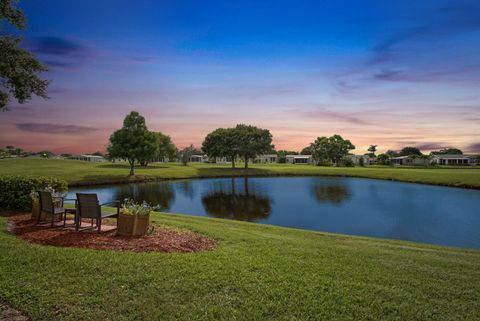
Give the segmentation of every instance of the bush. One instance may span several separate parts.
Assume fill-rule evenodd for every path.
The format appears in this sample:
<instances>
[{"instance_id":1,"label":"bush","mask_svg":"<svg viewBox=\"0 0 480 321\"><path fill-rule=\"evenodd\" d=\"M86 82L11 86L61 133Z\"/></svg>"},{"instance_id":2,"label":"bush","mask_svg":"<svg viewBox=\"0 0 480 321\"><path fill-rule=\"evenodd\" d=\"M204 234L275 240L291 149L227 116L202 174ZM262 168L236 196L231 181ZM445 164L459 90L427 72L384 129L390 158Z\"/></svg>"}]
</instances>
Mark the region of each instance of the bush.
<instances>
[{"instance_id":1,"label":"bush","mask_svg":"<svg viewBox=\"0 0 480 321\"><path fill-rule=\"evenodd\" d=\"M0 209L5 210L27 210L31 209L31 202L30 193L33 191L43 190L49 186L59 192L65 192L69 189L66 181L49 177L33 177L11 176L0 176Z\"/></svg>"},{"instance_id":2,"label":"bush","mask_svg":"<svg viewBox=\"0 0 480 321\"><path fill-rule=\"evenodd\" d=\"M341 164L346 167L354 167L354 163L352 159L351 158L347 156L348 157L343 157L341 161Z\"/></svg>"}]
</instances>

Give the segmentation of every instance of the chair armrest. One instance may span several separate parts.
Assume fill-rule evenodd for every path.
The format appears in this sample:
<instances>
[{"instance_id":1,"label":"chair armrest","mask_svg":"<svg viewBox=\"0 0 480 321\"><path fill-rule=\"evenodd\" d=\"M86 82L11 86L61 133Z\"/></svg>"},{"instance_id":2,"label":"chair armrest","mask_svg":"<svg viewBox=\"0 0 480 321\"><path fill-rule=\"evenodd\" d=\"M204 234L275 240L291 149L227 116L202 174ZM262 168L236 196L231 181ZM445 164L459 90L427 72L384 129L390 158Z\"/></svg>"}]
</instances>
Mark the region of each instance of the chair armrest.
<instances>
[{"instance_id":1,"label":"chair armrest","mask_svg":"<svg viewBox=\"0 0 480 321\"><path fill-rule=\"evenodd\" d=\"M120 206L120 201L116 200L116 201L107 202L102 204L99 205L101 206L110 205L114 205L118 207Z\"/></svg>"},{"instance_id":2,"label":"chair armrest","mask_svg":"<svg viewBox=\"0 0 480 321\"><path fill-rule=\"evenodd\" d=\"M109 202L101 204L100 203L100 207L106 205L115 205L115 206L117 210L117 215L119 215L120 211L120 201L116 200L114 201Z\"/></svg>"}]
</instances>

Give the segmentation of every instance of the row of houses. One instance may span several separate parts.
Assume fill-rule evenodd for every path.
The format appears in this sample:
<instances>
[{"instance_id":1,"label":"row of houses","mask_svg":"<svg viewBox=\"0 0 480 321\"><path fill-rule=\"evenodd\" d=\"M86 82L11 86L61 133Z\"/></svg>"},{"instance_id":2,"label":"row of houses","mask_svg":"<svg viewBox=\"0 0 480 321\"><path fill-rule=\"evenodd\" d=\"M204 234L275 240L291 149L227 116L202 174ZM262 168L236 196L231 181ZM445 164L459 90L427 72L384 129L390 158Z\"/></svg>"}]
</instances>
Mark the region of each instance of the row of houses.
<instances>
[{"instance_id":1,"label":"row of houses","mask_svg":"<svg viewBox=\"0 0 480 321\"><path fill-rule=\"evenodd\" d=\"M391 164L395 166L418 166L439 165L462 166L477 165L478 160L476 156L468 155L450 155L434 155L428 158L413 156L403 156L390 158ZM312 155L286 155L286 163L291 164L312 164L314 163ZM349 155L350 158L355 165L363 165L368 166L376 163L376 158L366 155ZM277 154L266 154L257 156L253 161L253 163L262 164L267 164L278 163L279 159ZM96 162L106 162L107 160L101 156L83 154L69 157L69 159ZM189 160L190 162L205 163L211 160L205 155L192 155ZM225 157L217 157L211 161L220 164L225 164L231 161ZM168 161L168 158L162 161Z\"/></svg>"},{"instance_id":2,"label":"row of houses","mask_svg":"<svg viewBox=\"0 0 480 321\"><path fill-rule=\"evenodd\" d=\"M464 166L473 165L477 165L478 161L477 157L472 155L450 155L446 154L444 155L434 155L428 158L426 158L415 156L404 156L391 158L390 160L393 165L408 166L418 166L439 165Z\"/></svg>"},{"instance_id":3,"label":"row of houses","mask_svg":"<svg viewBox=\"0 0 480 321\"><path fill-rule=\"evenodd\" d=\"M411 155L413 156L403 156L390 158L391 165L404 166L418 166L441 165L446 165L457 166L461 165L465 166L470 165L477 165L477 157L472 155L434 155L428 158L420 157ZM312 155L286 155L286 163L291 164L312 164L314 163ZM368 155L348 155L355 165L363 165L367 166L376 164L376 158ZM275 154L258 155L253 161L253 163L264 164L278 163L278 156ZM191 162L209 162L209 158L205 155L193 155L190 159ZM213 161L216 163L226 163L230 161L225 158L217 158Z\"/></svg>"},{"instance_id":4,"label":"row of houses","mask_svg":"<svg viewBox=\"0 0 480 321\"><path fill-rule=\"evenodd\" d=\"M293 164L312 164L313 160L312 155L286 155L286 163ZM264 155L260 155L253 159L253 163L260 164L267 164L278 163L278 155L274 154L266 154ZM192 155L189 160L191 162L208 162L211 160L205 155ZM213 162L222 164L223 163L227 163L231 161L225 157L216 157Z\"/></svg>"}]
</instances>

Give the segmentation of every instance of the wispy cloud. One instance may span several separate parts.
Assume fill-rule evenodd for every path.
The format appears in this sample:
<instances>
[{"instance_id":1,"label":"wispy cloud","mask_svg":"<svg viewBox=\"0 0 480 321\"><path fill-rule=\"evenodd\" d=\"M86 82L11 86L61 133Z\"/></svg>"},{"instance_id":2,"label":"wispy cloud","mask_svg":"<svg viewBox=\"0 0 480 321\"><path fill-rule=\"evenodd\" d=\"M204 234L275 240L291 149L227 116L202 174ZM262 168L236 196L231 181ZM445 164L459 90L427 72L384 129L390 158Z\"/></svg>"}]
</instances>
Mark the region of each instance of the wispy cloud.
<instances>
[{"instance_id":1,"label":"wispy cloud","mask_svg":"<svg viewBox=\"0 0 480 321\"><path fill-rule=\"evenodd\" d=\"M36 37L30 41L30 46L32 50L43 58L43 59L49 66L61 68L69 68L76 67L82 64L85 60L93 55L92 51L85 46L73 40L62 37L45 36L43 37Z\"/></svg>"},{"instance_id":2,"label":"wispy cloud","mask_svg":"<svg viewBox=\"0 0 480 321\"><path fill-rule=\"evenodd\" d=\"M444 39L447 37L455 36L466 32L480 30L480 21L479 17L480 7L480 2L476 1L455 1L448 5L436 8L429 12L425 12L422 16L418 17L419 23L415 25L396 32L377 43L372 49L374 54L369 61L370 65L380 64L392 60L395 55L394 50L397 46L410 41Z\"/></svg>"},{"instance_id":3,"label":"wispy cloud","mask_svg":"<svg viewBox=\"0 0 480 321\"><path fill-rule=\"evenodd\" d=\"M82 134L89 133L100 129L92 127L87 126L69 125L62 125L47 123L15 123L16 128L22 131L36 133L61 134Z\"/></svg>"},{"instance_id":4,"label":"wispy cloud","mask_svg":"<svg viewBox=\"0 0 480 321\"><path fill-rule=\"evenodd\" d=\"M318 108L307 110L298 108L290 109L286 111L289 115L300 116L311 119L320 119L325 120L329 119L353 124L370 125L368 121L351 113L345 113L333 111L323 107L316 107Z\"/></svg>"},{"instance_id":5,"label":"wispy cloud","mask_svg":"<svg viewBox=\"0 0 480 321\"><path fill-rule=\"evenodd\" d=\"M480 153L480 143L475 143L468 146L468 151L471 152L476 153Z\"/></svg>"}]
</instances>

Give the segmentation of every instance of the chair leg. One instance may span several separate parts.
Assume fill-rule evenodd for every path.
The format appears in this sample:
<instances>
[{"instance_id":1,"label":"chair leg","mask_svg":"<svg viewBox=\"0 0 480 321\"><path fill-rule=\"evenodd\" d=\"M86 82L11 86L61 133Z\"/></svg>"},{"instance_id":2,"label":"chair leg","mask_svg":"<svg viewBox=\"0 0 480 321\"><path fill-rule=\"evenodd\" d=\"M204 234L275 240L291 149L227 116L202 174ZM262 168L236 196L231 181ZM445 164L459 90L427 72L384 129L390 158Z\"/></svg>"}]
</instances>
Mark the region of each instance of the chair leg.
<instances>
[{"instance_id":1,"label":"chair leg","mask_svg":"<svg viewBox=\"0 0 480 321\"><path fill-rule=\"evenodd\" d=\"M54 227L54 220L55 216L54 212L52 212L51 227Z\"/></svg>"},{"instance_id":2,"label":"chair leg","mask_svg":"<svg viewBox=\"0 0 480 321\"><path fill-rule=\"evenodd\" d=\"M75 218L75 226L77 233L79 229L81 224L81 220L79 215L76 215Z\"/></svg>"},{"instance_id":3,"label":"chair leg","mask_svg":"<svg viewBox=\"0 0 480 321\"><path fill-rule=\"evenodd\" d=\"M67 216L66 210L63 214L64 218L64 222L63 227L66 227L66 214Z\"/></svg>"},{"instance_id":4,"label":"chair leg","mask_svg":"<svg viewBox=\"0 0 480 321\"><path fill-rule=\"evenodd\" d=\"M91 222L91 227L95 226L94 225L94 220L92 217Z\"/></svg>"},{"instance_id":5,"label":"chair leg","mask_svg":"<svg viewBox=\"0 0 480 321\"><path fill-rule=\"evenodd\" d=\"M101 231L101 218L99 219L97 219L98 233L102 232Z\"/></svg>"}]
</instances>

